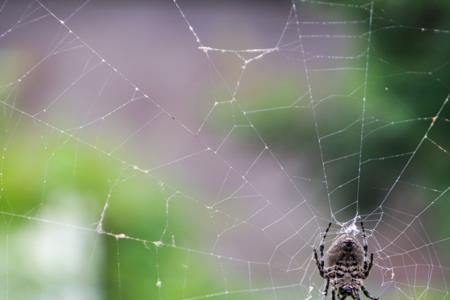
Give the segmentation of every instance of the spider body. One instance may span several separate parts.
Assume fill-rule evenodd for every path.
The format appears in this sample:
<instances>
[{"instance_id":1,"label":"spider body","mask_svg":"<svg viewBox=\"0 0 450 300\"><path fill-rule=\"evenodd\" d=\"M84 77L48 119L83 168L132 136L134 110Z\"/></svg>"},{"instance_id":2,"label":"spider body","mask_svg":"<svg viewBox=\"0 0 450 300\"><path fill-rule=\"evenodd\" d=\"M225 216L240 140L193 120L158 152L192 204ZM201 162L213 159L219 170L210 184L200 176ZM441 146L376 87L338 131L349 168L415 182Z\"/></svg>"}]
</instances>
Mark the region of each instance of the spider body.
<instances>
[{"instance_id":1,"label":"spider body","mask_svg":"<svg viewBox=\"0 0 450 300\"><path fill-rule=\"evenodd\" d=\"M330 222L325 232L319 247L320 257L314 248L314 257L320 274L322 278L326 279L326 284L324 292L326 297L331 284L331 290L332 300L336 300L336 296L341 300L351 297L353 299L360 300L360 291L362 291L367 298L374 300L378 300L378 298L373 298L364 286L363 280L367 278L373 265L373 252L368 259L368 245L363 222L361 225L363 236L363 246L353 235L347 234L343 234L337 237L329 248L326 253L326 267L324 257L324 241L331 226Z\"/></svg>"}]
</instances>

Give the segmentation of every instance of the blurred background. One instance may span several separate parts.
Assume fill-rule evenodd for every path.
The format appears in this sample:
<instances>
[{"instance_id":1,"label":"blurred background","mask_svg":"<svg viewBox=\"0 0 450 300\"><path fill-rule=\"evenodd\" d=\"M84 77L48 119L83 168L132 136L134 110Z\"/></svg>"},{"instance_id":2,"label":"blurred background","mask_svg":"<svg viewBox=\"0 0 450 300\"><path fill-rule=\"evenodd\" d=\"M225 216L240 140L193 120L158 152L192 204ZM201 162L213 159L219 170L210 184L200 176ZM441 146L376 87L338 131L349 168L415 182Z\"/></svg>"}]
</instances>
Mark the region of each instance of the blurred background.
<instances>
[{"instance_id":1,"label":"blurred background","mask_svg":"<svg viewBox=\"0 0 450 300\"><path fill-rule=\"evenodd\" d=\"M334 222L325 246L340 232L359 233L359 221L364 221L369 235L369 249L375 253L375 265L365 284L372 294L383 299L449 299L450 254L450 105L448 101L450 82L450 3L443 1L214 1L3 1L0 5L0 299L322 299L323 282L312 259L312 247L317 247L327 223Z\"/></svg>"}]
</instances>

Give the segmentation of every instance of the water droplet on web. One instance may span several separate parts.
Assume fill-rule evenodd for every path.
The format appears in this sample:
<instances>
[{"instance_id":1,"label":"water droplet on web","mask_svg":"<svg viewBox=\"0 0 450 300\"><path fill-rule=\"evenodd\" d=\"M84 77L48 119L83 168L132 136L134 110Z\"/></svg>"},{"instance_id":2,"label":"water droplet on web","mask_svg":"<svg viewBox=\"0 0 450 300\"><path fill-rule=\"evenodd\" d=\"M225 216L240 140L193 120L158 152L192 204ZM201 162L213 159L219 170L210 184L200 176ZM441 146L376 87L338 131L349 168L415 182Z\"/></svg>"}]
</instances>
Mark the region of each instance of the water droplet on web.
<instances>
[{"instance_id":1,"label":"water droplet on web","mask_svg":"<svg viewBox=\"0 0 450 300\"><path fill-rule=\"evenodd\" d=\"M119 233L121 234L116 234L115 237L117 239L121 239L126 238L126 235L123 233Z\"/></svg>"},{"instance_id":2,"label":"water droplet on web","mask_svg":"<svg viewBox=\"0 0 450 300\"><path fill-rule=\"evenodd\" d=\"M157 288L161 288L162 284L161 280L159 279L158 279L155 285L156 285Z\"/></svg>"},{"instance_id":3,"label":"water droplet on web","mask_svg":"<svg viewBox=\"0 0 450 300\"><path fill-rule=\"evenodd\" d=\"M159 240L160 241L154 241L153 243L156 247L160 247L163 246L163 242Z\"/></svg>"}]
</instances>

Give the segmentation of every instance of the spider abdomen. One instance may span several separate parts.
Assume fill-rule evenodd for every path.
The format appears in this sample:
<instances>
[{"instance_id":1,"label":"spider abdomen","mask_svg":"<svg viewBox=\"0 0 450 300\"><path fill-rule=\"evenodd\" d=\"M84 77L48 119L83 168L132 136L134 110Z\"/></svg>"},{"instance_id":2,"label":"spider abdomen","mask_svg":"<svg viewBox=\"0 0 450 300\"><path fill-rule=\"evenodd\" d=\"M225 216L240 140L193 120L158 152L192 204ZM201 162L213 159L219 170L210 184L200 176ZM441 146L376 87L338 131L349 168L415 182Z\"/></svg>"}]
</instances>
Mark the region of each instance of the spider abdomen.
<instances>
[{"instance_id":1,"label":"spider abdomen","mask_svg":"<svg viewBox=\"0 0 450 300\"><path fill-rule=\"evenodd\" d=\"M326 253L326 266L324 256L324 241L331 226L331 222L327 228L319 245L320 257L319 257L315 248L313 252L317 267L322 278L326 279L326 284L324 293L327 297L328 289L331 285L331 290L332 300L336 300L336 297L341 300L351 297L353 299L360 300L360 291L368 298L373 300L377 300L380 298L372 297L364 285L364 281L368 276L373 264L373 253L370 254L370 260L368 254L368 243L363 224L361 224L364 246L362 246L354 236L347 234L343 234L337 237L331 245Z\"/></svg>"},{"instance_id":2,"label":"spider abdomen","mask_svg":"<svg viewBox=\"0 0 450 300\"><path fill-rule=\"evenodd\" d=\"M345 265L357 265L362 266L364 258L364 252L363 248L359 242L356 238L350 235L345 234L338 237L332 244L327 252L327 265L330 266L336 265L338 263Z\"/></svg>"}]
</instances>

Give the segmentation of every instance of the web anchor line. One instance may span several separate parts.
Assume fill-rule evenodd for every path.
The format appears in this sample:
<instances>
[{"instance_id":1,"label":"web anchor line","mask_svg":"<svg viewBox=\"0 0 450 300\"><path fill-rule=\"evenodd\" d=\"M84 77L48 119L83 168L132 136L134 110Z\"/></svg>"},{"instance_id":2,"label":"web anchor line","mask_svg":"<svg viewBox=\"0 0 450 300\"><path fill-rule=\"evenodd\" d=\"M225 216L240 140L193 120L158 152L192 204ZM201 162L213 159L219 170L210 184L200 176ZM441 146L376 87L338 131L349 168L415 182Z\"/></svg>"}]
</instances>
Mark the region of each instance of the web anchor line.
<instances>
[{"instance_id":1,"label":"web anchor line","mask_svg":"<svg viewBox=\"0 0 450 300\"><path fill-rule=\"evenodd\" d=\"M374 9L374 3L375 2L371 1L370 6L369 27L368 32L368 36L367 40L368 46L366 50L366 60L364 80L363 94L362 103L361 122L360 133L360 143L359 147L358 168L357 182L356 203L356 209L355 218L359 215L359 204L360 190L361 180L362 162L363 146L363 142L365 131L366 106L367 96L367 92L369 73L369 66L371 46L372 36L373 13Z\"/></svg>"}]
</instances>

